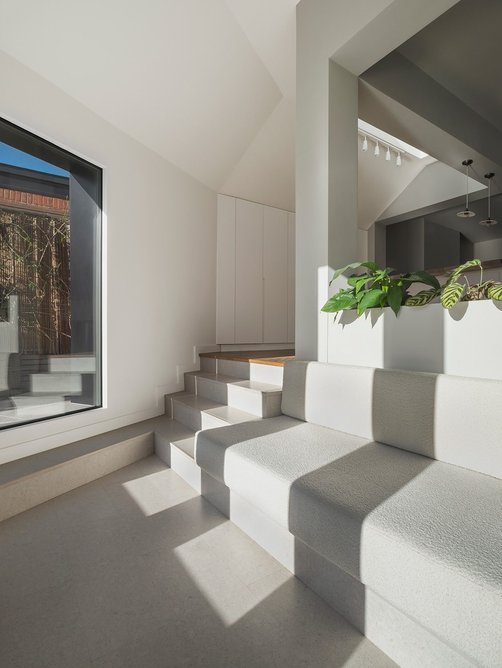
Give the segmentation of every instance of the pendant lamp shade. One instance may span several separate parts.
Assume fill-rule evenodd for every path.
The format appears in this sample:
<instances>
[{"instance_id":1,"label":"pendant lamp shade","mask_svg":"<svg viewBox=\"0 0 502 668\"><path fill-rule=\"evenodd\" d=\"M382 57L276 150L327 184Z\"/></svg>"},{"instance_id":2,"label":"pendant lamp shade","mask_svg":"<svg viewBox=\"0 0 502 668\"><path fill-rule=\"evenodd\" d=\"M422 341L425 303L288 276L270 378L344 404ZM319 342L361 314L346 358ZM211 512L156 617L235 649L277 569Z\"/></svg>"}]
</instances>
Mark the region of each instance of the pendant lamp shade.
<instances>
[{"instance_id":1,"label":"pendant lamp shade","mask_svg":"<svg viewBox=\"0 0 502 668\"><path fill-rule=\"evenodd\" d=\"M495 174L491 172L492 173L485 174L485 178L488 182L488 199L487 197L488 205L487 218L483 219L484 220L479 221L479 224L486 227L490 227L497 224L498 221L494 220L491 216L491 182Z\"/></svg>"},{"instance_id":2,"label":"pendant lamp shade","mask_svg":"<svg viewBox=\"0 0 502 668\"><path fill-rule=\"evenodd\" d=\"M461 211L456 214L458 218L471 218L475 216L475 212L471 211L469 208L469 169L474 160L470 159L468 160L464 160L461 164L465 167L466 177L466 197L465 208Z\"/></svg>"}]
</instances>

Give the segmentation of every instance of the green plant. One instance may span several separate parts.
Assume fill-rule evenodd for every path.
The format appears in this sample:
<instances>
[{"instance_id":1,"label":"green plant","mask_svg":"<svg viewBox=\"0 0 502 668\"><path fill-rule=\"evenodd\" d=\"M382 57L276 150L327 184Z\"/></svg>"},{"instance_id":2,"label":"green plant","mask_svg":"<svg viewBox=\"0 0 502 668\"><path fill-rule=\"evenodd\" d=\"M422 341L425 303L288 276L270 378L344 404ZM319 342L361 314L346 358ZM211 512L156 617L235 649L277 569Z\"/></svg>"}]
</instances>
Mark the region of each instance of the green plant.
<instances>
[{"instance_id":1,"label":"green plant","mask_svg":"<svg viewBox=\"0 0 502 668\"><path fill-rule=\"evenodd\" d=\"M325 312L334 313L345 310L355 309L358 315L362 314L369 308L390 306L393 311L397 316L403 304L407 303L412 298L409 293L410 286L414 283L420 283L430 286L430 289L415 296L415 300L421 294L419 301L426 304L439 294L441 286L435 277L423 271L397 276L393 275L394 270L390 268L382 268L373 262L355 262L335 271L330 284L347 271L365 269L366 271L350 275L347 279L348 287L342 288L328 300L321 310Z\"/></svg>"},{"instance_id":2,"label":"green plant","mask_svg":"<svg viewBox=\"0 0 502 668\"><path fill-rule=\"evenodd\" d=\"M490 280L483 282L483 268L480 259L473 259L455 268L447 274L447 282L442 286L440 299L443 306L448 309L451 308L460 301L470 301L484 299L490 299L502 301L502 283ZM465 273L465 271L474 267L479 267L480 273L480 283L470 284Z\"/></svg>"}]
</instances>

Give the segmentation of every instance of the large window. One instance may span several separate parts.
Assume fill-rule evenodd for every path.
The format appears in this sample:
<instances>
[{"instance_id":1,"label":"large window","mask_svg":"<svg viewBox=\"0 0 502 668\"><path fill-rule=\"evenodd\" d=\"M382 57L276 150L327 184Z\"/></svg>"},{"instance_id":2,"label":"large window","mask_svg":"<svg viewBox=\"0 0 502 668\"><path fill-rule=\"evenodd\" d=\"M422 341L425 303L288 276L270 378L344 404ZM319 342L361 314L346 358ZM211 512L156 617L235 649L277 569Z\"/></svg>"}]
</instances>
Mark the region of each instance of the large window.
<instances>
[{"instance_id":1,"label":"large window","mask_svg":"<svg viewBox=\"0 0 502 668\"><path fill-rule=\"evenodd\" d=\"M0 118L0 429L101 406L100 270L102 173L98 167Z\"/></svg>"}]
</instances>

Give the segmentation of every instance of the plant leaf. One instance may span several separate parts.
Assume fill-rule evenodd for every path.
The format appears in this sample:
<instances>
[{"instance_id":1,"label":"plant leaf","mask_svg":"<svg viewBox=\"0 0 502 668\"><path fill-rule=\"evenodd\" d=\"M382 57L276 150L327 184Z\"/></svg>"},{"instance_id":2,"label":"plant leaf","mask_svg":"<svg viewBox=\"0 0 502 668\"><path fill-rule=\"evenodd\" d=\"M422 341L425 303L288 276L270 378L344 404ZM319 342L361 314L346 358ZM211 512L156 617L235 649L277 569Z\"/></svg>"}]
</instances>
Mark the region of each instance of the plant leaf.
<instances>
[{"instance_id":1,"label":"plant leaf","mask_svg":"<svg viewBox=\"0 0 502 668\"><path fill-rule=\"evenodd\" d=\"M481 266L481 261L478 259L472 259L457 267L449 274L449 282L454 282L465 270L475 266Z\"/></svg>"},{"instance_id":2,"label":"plant leaf","mask_svg":"<svg viewBox=\"0 0 502 668\"><path fill-rule=\"evenodd\" d=\"M502 301L502 284L500 283L496 283L488 289L488 293L487 293L489 298L498 301Z\"/></svg>"},{"instance_id":3,"label":"plant leaf","mask_svg":"<svg viewBox=\"0 0 502 668\"><path fill-rule=\"evenodd\" d=\"M355 286L355 289L356 295L369 283L368 288L369 287L374 283L374 279L370 278L368 278L366 274L365 276L358 281Z\"/></svg>"},{"instance_id":4,"label":"plant leaf","mask_svg":"<svg viewBox=\"0 0 502 668\"><path fill-rule=\"evenodd\" d=\"M359 316L368 309L380 305L380 301L381 297L385 294L381 289L377 288L373 288L364 294L363 298L359 302L357 308Z\"/></svg>"},{"instance_id":5,"label":"plant leaf","mask_svg":"<svg viewBox=\"0 0 502 668\"><path fill-rule=\"evenodd\" d=\"M389 305L397 317L400 310L402 304L403 298L403 292L401 288L397 285L391 285L388 291L387 296L387 301Z\"/></svg>"},{"instance_id":6,"label":"plant leaf","mask_svg":"<svg viewBox=\"0 0 502 668\"><path fill-rule=\"evenodd\" d=\"M341 291L330 298L322 308L321 311L326 312L336 312L353 308L357 303L357 302L351 291Z\"/></svg>"},{"instance_id":7,"label":"plant leaf","mask_svg":"<svg viewBox=\"0 0 502 668\"><path fill-rule=\"evenodd\" d=\"M351 263L342 268L337 269L334 273L332 278L330 282L330 285L340 276L350 269L356 269L362 267L368 268L370 271L374 271L378 270L378 265L373 262L368 261L366 262L357 262Z\"/></svg>"},{"instance_id":8,"label":"plant leaf","mask_svg":"<svg viewBox=\"0 0 502 668\"><path fill-rule=\"evenodd\" d=\"M438 290L441 288L439 281L436 277L425 271L418 271L411 274L404 275L405 280L411 282L418 282L423 283L432 287Z\"/></svg>"},{"instance_id":9,"label":"plant leaf","mask_svg":"<svg viewBox=\"0 0 502 668\"><path fill-rule=\"evenodd\" d=\"M443 306L448 309L452 308L461 298L463 294L465 289L464 285L456 282L452 282L445 286L443 289L440 299Z\"/></svg>"},{"instance_id":10,"label":"plant leaf","mask_svg":"<svg viewBox=\"0 0 502 668\"><path fill-rule=\"evenodd\" d=\"M405 302L405 305L413 307L419 306L423 306L429 304L437 295L438 293L435 289L431 290L422 291L414 295L408 297Z\"/></svg>"}]
</instances>

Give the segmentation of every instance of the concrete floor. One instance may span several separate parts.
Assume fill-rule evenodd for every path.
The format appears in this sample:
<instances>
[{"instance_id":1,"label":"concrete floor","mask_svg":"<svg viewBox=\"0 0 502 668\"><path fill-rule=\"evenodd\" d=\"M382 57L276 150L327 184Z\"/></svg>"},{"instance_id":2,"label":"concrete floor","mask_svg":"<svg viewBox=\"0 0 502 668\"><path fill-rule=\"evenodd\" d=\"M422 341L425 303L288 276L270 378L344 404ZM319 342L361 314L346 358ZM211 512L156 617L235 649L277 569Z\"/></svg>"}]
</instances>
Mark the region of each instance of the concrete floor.
<instances>
[{"instance_id":1,"label":"concrete floor","mask_svg":"<svg viewBox=\"0 0 502 668\"><path fill-rule=\"evenodd\" d=\"M0 667L101 668L166 668L181 666L234 667L278 667L357 666L375 668L394 665L391 661L200 496L156 457L151 457L0 524Z\"/></svg>"}]
</instances>

